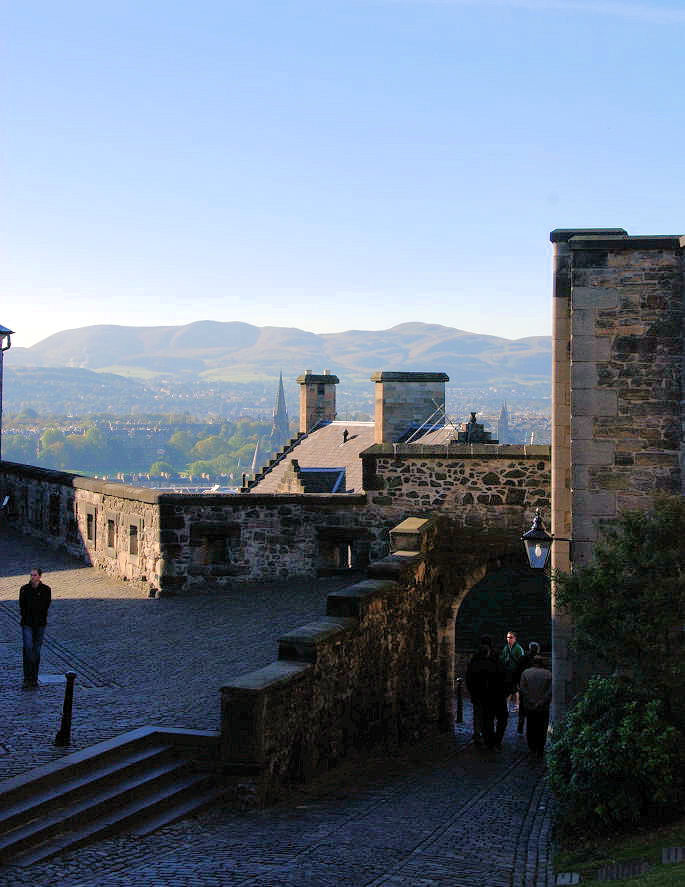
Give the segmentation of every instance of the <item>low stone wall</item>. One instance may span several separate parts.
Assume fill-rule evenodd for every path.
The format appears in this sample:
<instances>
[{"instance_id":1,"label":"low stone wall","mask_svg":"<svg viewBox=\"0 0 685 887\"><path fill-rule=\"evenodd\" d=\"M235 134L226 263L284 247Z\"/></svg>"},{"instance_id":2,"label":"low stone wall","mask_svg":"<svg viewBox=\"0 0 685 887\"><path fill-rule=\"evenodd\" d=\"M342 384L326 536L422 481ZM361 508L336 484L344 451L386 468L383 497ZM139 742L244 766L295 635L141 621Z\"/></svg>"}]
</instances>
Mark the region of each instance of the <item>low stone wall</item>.
<instances>
[{"instance_id":1,"label":"low stone wall","mask_svg":"<svg viewBox=\"0 0 685 887\"><path fill-rule=\"evenodd\" d=\"M369 498L369 507L391 520L400 520L407 514L447 514L461 526L487 526L495 528L522 528L531 520L536 507L548 514L550 509L550 476L551 454L549 446L482 445L451 445L374 445L363 452L363 484Z\"/></svg>"},{"instance_id":2,"label":"low stone wall","mask_svg":"<svg viewBox=\"0 0 685 887\"><path fill-rule=\"evenodd\" d=\"M277 580L293 576L315 576L321 568L360 567L387 552L389 522L366 509L366 496L296 495L200 495L172 494L100 481L78 475L2 461L0 465L0 493L11 496L7 517L17 529L63 549L118 578L144 583L150 593L174 594L195 590L210 591L236 582Z\"/></svg>"},{"instance_id":3,"label":"low stone wall","mask_svg":"<svg viewBox=\"0 0 685 887\"><path fill-rule=\"evenodd\" d=\"M250 765L256 773L257 799L262 802L275 798L284 787L333 766L356 749L414 741L427 732L452 723L445 715L445 665L439 654L438 596L440 588L421 553L398 553L372 565L373 577L328 595L326 618L288 633L279 639L278 660L264 668L246 675L222 687L222 756L227 767Z\"/></svg>"},{"instance_id":4,"label":"low stone wall","mask_svg":"<svg viewBox=\"0 0 685 887\"><path fill-rule=\"evenodd\" d=\"M327 566L326 553L342 546L351 550L353 567L365 566L369 560L384 554L388 549L387 524L379 525L376 517L367 510L365 495L285 494L251 494L227 496L165 496L160 499L160 531L163 554L162 589L165 593L195 588L201 589L233 582L283 579L293 576L315 576L321 568Z\"/></svg>"},{"instance_id":5,"label":"low stone wall","mask_svg":"<svg viewBox=\"0 0 685 887\"><path fill-rule=\"evenodd\" d=\"M52 547L59 547L118 578L141 582L153 589L158 589L162 570L162 559L159 542L159 494L151 490L109 483L73 474L3 461L0 465L0 485L3 495L10 495L7 518L19 531L43 540Z\"/></svg>"}]
</instances>

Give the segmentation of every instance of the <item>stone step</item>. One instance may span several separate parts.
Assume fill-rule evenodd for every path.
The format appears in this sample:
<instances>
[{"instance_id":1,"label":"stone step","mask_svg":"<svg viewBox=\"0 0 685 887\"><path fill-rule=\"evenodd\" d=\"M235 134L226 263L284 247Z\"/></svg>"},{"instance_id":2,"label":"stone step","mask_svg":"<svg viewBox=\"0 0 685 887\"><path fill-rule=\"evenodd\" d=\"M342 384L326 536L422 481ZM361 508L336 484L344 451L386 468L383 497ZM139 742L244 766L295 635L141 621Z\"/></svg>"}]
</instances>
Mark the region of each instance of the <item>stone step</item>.
<instances>
[{"instance_id":1,"label":"stone step","mask_svg":"<svg viewBox=\"0 0 685 887\"><path fill-rule=\"evenodd\" d=\"M168 786L174 787L174 791L196 783L205 776L182 773L183 761L174 760L161 763L146 770L105 786L95 782L89 792L84 794L77 800L73 800L69 795L58 797L48 810L38 811L21 825L11 829L0 836L0 859L5 862L11 857L29 847L43 842L61 831L80 828L81 824L97 820L102 814L106 815L119 808L124 808L134 800L147 798L159 792L166 793Z\"/></svg>"},{"instance_id":2,"label":"stone step","mask_svg":"<svg viewBox=\"0 0 685 887\"><path fill-rule=\"evenodd\" d=\"M188 814L226 794L223 780L217 782L213 772L217 766L218 733L174 728L139 728L0 783L0 862L26 866L69 848L135 825L147 832Z\"/></svg>"},{"instance_id":3,"label":"stone step","mask_svg":"<svg viewBox=\"0 0 685 887\"><path fill-rule=\"evenodd\" d=\"M51 807L69 800L73 802L82 794L92 790L96 784L103 784L112 780L120 780L142 769L174 755L174 751L167 743L155 743L148 745L135 745L120 751L116 756L105 756L101 759L95 759L87 770L81 768L64 774L63 780L58 783L37 779L33 785L29 784L21 798L9 804L4 794L0 791L0 801L2 805L0 816L0 835L37 816L42 815Z\"/></svg>"},{"instance_id":4,"label":"stone step","mask_svg":"<svg viewBox=\"0 0 685 887\"><path fill-rule=\"evenodd\" d=\"M15 866L26 866L39 862L67 849L79 847L97 838L101 838L130 828L135 825L143 826L147 820L151 823L150 830L178 819L219 797L220 791L211 792L208 784L213 778L205 774L191 774L179 777L171 783L152 788L144 794L114 808L106 807L95 816L79 817L78 822L73 817L70 826L50 835L43 841L16 854L10 861ZM159 824L154 824L155 818Z\"/></svg>"}]
</instances>

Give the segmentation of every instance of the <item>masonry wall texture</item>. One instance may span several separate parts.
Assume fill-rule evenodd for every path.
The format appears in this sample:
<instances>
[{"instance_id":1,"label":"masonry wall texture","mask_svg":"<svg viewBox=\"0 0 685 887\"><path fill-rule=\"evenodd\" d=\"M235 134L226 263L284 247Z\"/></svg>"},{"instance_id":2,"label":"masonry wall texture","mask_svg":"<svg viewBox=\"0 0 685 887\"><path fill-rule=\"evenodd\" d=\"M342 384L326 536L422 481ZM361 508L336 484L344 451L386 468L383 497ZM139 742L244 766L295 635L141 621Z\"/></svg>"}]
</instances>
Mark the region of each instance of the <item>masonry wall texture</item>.
<instances>
[{"instance_id":1,"label":"masonry wall texture","mask_svg":"<svg viewBox=\"0 0 685 887\"><path fill-rule=\"evenodd\" d=\"M685 492L683 466L684 285L685 237L631 237L618 229L604 232L553 231L551 237L556 249L555 296L556 309L555 350L560 356L554 391L554 423L559 432L553 442L555 457L553 488L553 533L573 540L572 547L554 545L554 567L565 570L588 562L603 525L612 520L624 509L646 509L658 492ZM578 688L580 676L567 646L572 628L562 613L553 608L553 634L556 686L554 707L561 711Z\"/></svg>"},{"instance_id":2,"label":"masonry wall texture","mask_svg":"<svg viewBox=\"0 0 685 887\"><path fill-rule=\"evenodd\" d=\"M374 445L362 453L364 484L369 500L369 507L388 518L399 520L409 514L447 513L459 526L509 527L521 531L531 523L536 507L547 511L550 506L550 450L549 446L448 445L424 446L420 447L397 444L393 446Z\"/></svg>"},{"instance_id":3,"label":"masonry wall texture","mask_svg":"<svg viewBox=\"0 0 685 887\"><path fill-rule=\"evenodd\" d=\"M454 688L454 614L473 584L502 556L513 549L521 557L517 536L483 538L477 551L473 536L443 519L414 521L416 551L398 551L369 566L368 579L328 595L326 618L287 633L279 640L277 661L222 687L222 756L227 765L250 766L255 776L255 796L260 800L272 799L286 786L332 766L351 753L379 745L391 747L433 731L452 728ZM399 533L393 547L407 545L407 533Z\"/></svg>"},{"instance_id":4,"label":"masonry wall texture","mask_svg":"<svg viewBox=\"0 0 685 887\"><path fill-rule=\"evenodd\" d=\"M335 547L349 546L352 567L359 567L388 553L390 527L411 515L449 514L458 525L504 527L519 532L530 523L535 507L549 507L549 447L450 447L456 454L445 459L445 447L404 448L375 446L363 454L365 481L371 486L368 495L302 494L197 495L171 494L105 482L66 473L3 462L0 469L1 489L10 495L10 520L23 531L60 546L114 576L146 584L152 592L167 594L226 587L233 583L315 575L323 568L340 566Z\"/></svg>"},{"instance_id":5,"label":"masonry wall texture","mask_svg":"<svg viewBox=\"0 0 685 887\"><path fill-rule=\"evenodd\" d=\"M4 493L10 496L7 519L21 531L43 540L51 546L60 547L111 575L127 580L137 581L158 589L163 564L159 542L160 532L159 495L151 490L112 484L68 473L11 463L3 461L0 465L0 480Z\"/></svg>"}]
</instances>

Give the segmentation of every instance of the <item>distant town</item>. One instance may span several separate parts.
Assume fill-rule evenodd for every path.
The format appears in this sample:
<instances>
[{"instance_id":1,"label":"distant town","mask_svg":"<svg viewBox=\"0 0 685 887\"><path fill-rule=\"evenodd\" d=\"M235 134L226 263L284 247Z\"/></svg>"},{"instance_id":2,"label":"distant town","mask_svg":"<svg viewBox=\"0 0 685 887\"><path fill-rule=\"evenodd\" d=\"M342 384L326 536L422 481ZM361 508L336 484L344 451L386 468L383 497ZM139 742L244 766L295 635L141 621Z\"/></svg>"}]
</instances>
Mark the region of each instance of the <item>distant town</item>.
<instances>
[{"instance_id":1,"label":"distant town","mask_svg":"<svg viewBox=\"0 0 685 887\"><path fill-rule=\"evenodd\" d=\"M3 421L3 457L8 460L81 473L119 482L163 489L223 492L237 489L263 466L288 436L297 434L296 391L285 398L291 418L279 438L274 435L277 392L262 383L239 387L240 398L226 396L221 411L205 410L201 395L193 399L191 382L176 393L177 381L166 386L167 407L175 403L177 412L120 415L91 413L47 416L25 402L17 412L6 412ZM550 442L550 412L543 396L532 396L527 404L524 392L516 389L460 389L447 387L446 423L458 424L467 420L471 410L477 410L478 418L501 444L545 444ZM373 418L372 389L367 385L365 391L341 386L338 419L370 422Z\"/></svg>"}]
</instances>

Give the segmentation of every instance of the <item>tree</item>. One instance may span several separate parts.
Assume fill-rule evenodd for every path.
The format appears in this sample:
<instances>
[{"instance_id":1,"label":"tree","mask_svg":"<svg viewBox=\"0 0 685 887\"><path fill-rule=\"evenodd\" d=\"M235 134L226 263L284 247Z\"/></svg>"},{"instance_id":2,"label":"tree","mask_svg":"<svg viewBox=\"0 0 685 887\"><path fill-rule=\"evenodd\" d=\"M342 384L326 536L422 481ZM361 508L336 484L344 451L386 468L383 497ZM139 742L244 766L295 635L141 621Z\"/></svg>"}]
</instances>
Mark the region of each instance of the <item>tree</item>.
<instances>
[{"instance_id":1,"label":"tree","mask_svg":"<svg viewBox=\"0 0 685 887\"><path fill-rule=\"evenodd\" d=\"M665 496L656 500L652 508L645 512L624 512L606 532L595 550L593 562L571 574L557 576L557 604L570 610L574 626L576 651L611 669L630 675L636 686L665 700L667 714L680 715L675 697L685 682L685 667L682 632L685 616L685 497Z\"/></svg>"},{"instance_id":2,"label":"tree","mask_svg":"<svg viewBox=\"0 0 685 887\"><path fill-rule=\"evenodd\" d=\"M169 462L163 461L155 461L150 467L149 474L153 476L159 476L167 474L174 474L174 467Z\"/></svg>"},{"instance_id":3,"label":"tree","mask_svg":"<svg viewBox=\"0 0 685 887\"><path fill-rule=\"evenodd\" d=\"M624 512L605 532L595 550L592 562L568 575L556 575L558 605L568 609L574 625L575 652L613 672L611 677L594 677L561 724L556 726L549 758L549 779L559 802L559 832L577 830L589 835L594 829L630 826L646 815L666 815L681 809L685 795L683 741L685 737L685 651L682 638L685 619L685 497L664 495L646 512Z\"/></svg>"}]
</instances>

